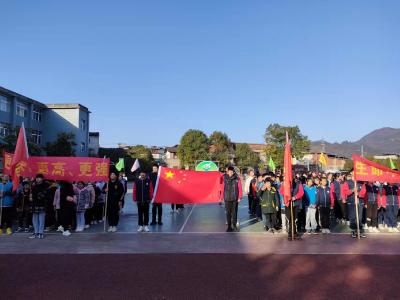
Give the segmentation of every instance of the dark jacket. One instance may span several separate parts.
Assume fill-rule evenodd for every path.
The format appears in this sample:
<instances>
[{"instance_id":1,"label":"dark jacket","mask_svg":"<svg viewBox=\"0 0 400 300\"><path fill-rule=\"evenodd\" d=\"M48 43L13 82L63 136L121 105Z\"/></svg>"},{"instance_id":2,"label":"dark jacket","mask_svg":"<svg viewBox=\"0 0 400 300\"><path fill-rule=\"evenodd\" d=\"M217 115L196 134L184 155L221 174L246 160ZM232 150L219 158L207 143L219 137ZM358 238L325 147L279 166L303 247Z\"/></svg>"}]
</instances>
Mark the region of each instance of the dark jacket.
<instances>
[{"instance_id":1,"label":"dark jacket","mask_svg":"<svg viewBox=\"0 0 400 300\"><path fill-rule=\"evenodd\" d=\"M31 209L30 196L30 190L29 190L26 192L22 189L18 191L16 198L16 207L17 211L28 211Z\"/></svg>"},{"instance_id":2,"label":"dark jacket","mask_svg":"<svg viewBox=\"0 0 400 300\"><path fill-rule=\"evenodd\" d=\"M257 194L261 199L261 208L263 213L265 214L269 214L276 213L279 208L280 202L279 195L278 191L274 188L271 188L271 190L267 190L263 191L264 190L259 190Z\"/></svg>"},{"instance_id":3,"label":"dark jacket","mask_svg":"<svg viewBox=\"0 0 400 300\"><path fill-rule=\"evenodd\" d=\"M224 184L224 201L231 202L236 202L239 200L240 196L240 189L239 184L240 186L240 181L236 173L231 177L230 177L226 174L225 173L223 178Z\"/></svg>"},{"instance_id":4,"label":"dark jacket","mask_svg":"<svg viewBox=\"0 0 400 300\"><path fill-rule=\"evenodd\" d=\"M109 181L108 184L108 195L107 204L108 208L114 208L118 210L119 210L119 202L122 202L124 194L124 188L122 183L118 180L114 181L115 182Z\"/></svg>"},{"instance_id":5,"label":"dark jacket","mask_svg":"<svg viewBox=\"0 0 400 300\"><path fill-rule=\"evenodd\" d=\"M153 187L153 190L156 186L158 175L158 173L153 172L151 173L150 173L149 177L152 183Z\"/></svg>"},{"instance_id":6,"label":"dark jacket","mask_svg":"<svg viewBox=\"0 0 400 300\"><path fill-rule=\"evenodd\" d=\"M49 185L45 182L44 182L40 184L34 184L32 187L32 212L34 213L38 213L45 212L45 209L48 201L49 193Z\"/></svg>"},{"instance_id":7,"label":"dark jacket","mask_svg":"<svg viewBox=\"0 0 400 300\"><path fill-rule=\"evenodd\" d=\"M138 178L134 180L133 187L133 193L132 191L133 201L134 201L138 203L148 203L152 200L153 196L153 185L150 179L148 178L142 179Z\"/></svg>"},{"instance_id":8,"label":"dark jacket","mask_svg":"<svg viewBox=\"0 0 400 300\"><path fill-rule=\"evenodd\" d=\"M327 208L334 207L334 201L335 197L334 194L334 190L330 187L332 186L324 186L326 187L320 186L317 190L317 206Z\"/></svg>"}]
</instances>

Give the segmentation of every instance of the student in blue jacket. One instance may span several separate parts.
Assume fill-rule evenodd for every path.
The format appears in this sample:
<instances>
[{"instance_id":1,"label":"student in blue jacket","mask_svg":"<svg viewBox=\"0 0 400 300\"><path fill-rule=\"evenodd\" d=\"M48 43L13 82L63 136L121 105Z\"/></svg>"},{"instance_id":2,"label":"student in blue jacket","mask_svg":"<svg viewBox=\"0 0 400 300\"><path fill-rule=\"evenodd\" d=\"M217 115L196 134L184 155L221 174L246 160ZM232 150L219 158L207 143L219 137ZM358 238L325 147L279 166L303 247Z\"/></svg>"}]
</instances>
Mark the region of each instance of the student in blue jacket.
<instances>
[{"instance_id":1,"label":"student in blue jacket","mask_svg":"<svg viewBox=\"0 0 400 300\"><path fill-rule=\"evenodd\" d=\"M3 234L3 229L5 226L7 235L12 235L12 223L14 212L14 200L13 185L8 175L4 175L0 185L1 218L0 235Z\"/></svg>"},{"instance_id":2,"label":"student in blue jacket","mask_svg":"<svg viewBox=\"0 0 400 300\"><path fill-rule=\"evenodd\" d=\"M313 180L312 178L308 178L307 180L307 184L304 185L305 210L306 214L306 224L305 228L307 232L307 233L311 233L316 234L317 226L316 214L317 210L317 187L313 184Z\"/></svg>"}]
</instances>

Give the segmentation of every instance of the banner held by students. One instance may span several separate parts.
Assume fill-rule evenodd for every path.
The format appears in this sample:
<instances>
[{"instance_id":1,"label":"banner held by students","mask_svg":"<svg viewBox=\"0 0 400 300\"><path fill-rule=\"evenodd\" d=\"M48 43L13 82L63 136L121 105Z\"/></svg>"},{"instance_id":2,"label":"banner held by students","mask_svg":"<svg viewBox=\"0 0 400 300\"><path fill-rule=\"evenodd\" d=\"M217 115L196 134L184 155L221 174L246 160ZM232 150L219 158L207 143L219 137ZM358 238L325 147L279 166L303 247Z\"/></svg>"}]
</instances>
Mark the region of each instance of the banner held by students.
<instances>
[{"instance_id":1,"label":"banner held by students","mask_svg":"<svg viewBox=\"0 0 400 300\"><path fill-rule=\"evenodd\" d=\"M159 174L154 194L153 201L157 203L191 204L192 203L217 203L221 201L222 181L222 173L218 172L204 172L181 170L163 167L159 167Z\"/></svg>"},{"instance_id":2,"label":"banner held by students","mask_svg":"<svg viewBox=\"0 0 400 300\"><path fill-rule=\"evenodd\" d=\"M354 162L354 176L356 181L376 182L375 181L391 183L400 183L400 172L396 171L384 166L366 159L358 155L353 154L352 158Z\"/></svg>"},{"instance_id":3,"label":"banner held by students","mask_svg":"<svg viewBox=\"0 0 400 300\"><path fill-rule=\"evenodd\" d=\"M20 170L19 176L26 177L33 177L39 173L43 174L46 179L55 180L76 181L74 182L81 181L87 182L94 181L108 181L110 160L111 159L82 157L38 157L29 157L25 168ZM14 155L9 153L4 153L5 164L3 170L4 174L11 174L12 169L8 165L7 161L12 160Z\"/></svg>"}]
</instances>

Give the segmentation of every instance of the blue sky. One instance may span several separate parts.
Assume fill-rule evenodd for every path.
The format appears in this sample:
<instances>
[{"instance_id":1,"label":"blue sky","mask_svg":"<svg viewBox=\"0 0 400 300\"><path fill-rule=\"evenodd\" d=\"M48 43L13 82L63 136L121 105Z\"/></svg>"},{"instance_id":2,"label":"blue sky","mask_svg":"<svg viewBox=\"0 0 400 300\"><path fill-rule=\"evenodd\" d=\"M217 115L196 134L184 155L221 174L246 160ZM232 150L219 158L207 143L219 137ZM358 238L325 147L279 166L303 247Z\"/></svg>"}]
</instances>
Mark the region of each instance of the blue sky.
<instances>
[{"instance_id":1,"label":"blue sky","mask_svg":"<svg viewBox=\"0 0 400 300\"><path fill-rule=\"evenodd\" d=\"M372 130L385 126L400 127L400 1L333 0L329 1L296 0L290 1L205 1L8 1L0 0L0 85L45 103L79 102L89 107L92 112L90 130L101 132L101 145L110 147L119 142L150 145L171 145L179 142L180 136L189 128L201 129L207 133L217 130L225 131L235 142L263 142L263 134L267 125L276 122L288 125L299 125L303 132L314 140L323 138L328 141L356 140Z\"/></svg>"}]
</instances>

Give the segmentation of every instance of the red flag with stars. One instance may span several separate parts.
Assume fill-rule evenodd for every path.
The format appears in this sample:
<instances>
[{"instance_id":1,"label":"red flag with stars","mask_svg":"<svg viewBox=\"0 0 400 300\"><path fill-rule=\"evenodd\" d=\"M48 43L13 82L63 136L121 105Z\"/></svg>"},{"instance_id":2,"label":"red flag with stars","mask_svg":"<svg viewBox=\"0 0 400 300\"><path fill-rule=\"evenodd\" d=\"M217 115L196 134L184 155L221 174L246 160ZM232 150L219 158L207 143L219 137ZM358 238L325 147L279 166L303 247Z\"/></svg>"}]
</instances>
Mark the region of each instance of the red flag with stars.
<instances>
[{"instance_id":1,"label":"red flag with stars","mask_svg":"<svg viewBox=\"0 0 400 300\"><path fill-rule=\"evenodd\" d=\"M219 172L204 172L181 170L163 167L159 167L159 174L154 193L153 202L158 203L189 204L194 203L198 204L205 203L215 203L220 202L222 187L223 187L221 179L222 174Z\"/></svg>"}]
</instances>

